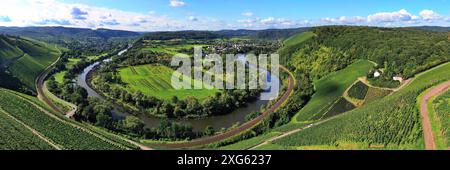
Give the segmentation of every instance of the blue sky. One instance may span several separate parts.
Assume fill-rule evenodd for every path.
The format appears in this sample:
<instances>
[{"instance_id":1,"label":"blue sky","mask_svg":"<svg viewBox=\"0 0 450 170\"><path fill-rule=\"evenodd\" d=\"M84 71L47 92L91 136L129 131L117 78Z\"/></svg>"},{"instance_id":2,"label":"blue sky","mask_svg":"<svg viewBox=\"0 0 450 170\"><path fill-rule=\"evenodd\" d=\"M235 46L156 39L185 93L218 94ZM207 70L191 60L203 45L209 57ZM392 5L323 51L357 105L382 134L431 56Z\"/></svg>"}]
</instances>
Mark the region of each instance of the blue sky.
<instances>
[{"instance_id":1,"label":"blue sky","mask_svg":"<svg viewBox=\"0 0 450 170\"><path fill-rule=\"evenodd\" d=\"M392 27L426 25L450 26L450 0L125 0L7 0L12 2L0 5L0 25L7 26L66 26L75 27L120 29L140 31L181 30L189 29L206 30L235 29L251 29L284 28L325 25L363 25Z\"/></svg>"}]
</instances>

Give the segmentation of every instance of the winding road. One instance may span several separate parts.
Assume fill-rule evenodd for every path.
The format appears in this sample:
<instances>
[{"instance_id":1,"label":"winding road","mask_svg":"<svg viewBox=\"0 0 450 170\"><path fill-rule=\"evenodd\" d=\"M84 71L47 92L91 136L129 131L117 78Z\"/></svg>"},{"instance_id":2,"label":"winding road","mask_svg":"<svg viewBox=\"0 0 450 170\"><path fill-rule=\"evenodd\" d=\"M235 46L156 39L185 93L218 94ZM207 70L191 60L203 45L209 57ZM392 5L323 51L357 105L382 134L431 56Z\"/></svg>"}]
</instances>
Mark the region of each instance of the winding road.
<instances>
[{"instance_id":1,"label":"winding road","mask_svg":"<svg viewBox=\"0 0 450 170\"><path fill-rule=\"evenodd\" d=\"M436 150L436 146L435 139L433 134L429 116L428 103L429 100L434 97L439 95L444 92L450 88L450 81L445 82L428 90L426 94L421 97L420 102L420 113L422 121L422 125L424 137L425 149L428 150Z\"/></svg>"}]
</instances>

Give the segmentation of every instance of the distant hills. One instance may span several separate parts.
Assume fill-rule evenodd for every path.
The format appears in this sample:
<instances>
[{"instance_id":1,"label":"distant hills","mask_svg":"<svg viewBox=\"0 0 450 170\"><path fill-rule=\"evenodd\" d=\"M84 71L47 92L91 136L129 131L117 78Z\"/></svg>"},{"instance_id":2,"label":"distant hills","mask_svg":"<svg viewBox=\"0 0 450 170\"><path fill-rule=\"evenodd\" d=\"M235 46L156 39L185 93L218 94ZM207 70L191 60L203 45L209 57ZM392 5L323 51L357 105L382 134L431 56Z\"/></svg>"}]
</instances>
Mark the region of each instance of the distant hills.
<instances>
[{"instance_id":1,"label":"distant hills","mask_svg":"<svg viewBox=\"0 0 450 170\"><path fill-rule=\"evenodd\" d=\"M32 38L37 40L55 43L58 41L81 40L90 39L98 39L107 40L113 38L118 38L138 36L140 35L140 33L129 31L114 30L104 29L99 29L95 30L83 28L78 28L56 27L0 27L0 34L5 34L17 36L22 36Z\"/></svg>"},{"instance_id":2,"label":"distant hills","mask_svg":"<svg viewBox=\"0 0 450 170\"><path fill-rule=\"evenodd\" d=\"M450 32L450 27L446 27L432 26L422 26L418 27L413 27L413 28L425 30L431 31L442 32Z\"/></svg>"}]
</instances>

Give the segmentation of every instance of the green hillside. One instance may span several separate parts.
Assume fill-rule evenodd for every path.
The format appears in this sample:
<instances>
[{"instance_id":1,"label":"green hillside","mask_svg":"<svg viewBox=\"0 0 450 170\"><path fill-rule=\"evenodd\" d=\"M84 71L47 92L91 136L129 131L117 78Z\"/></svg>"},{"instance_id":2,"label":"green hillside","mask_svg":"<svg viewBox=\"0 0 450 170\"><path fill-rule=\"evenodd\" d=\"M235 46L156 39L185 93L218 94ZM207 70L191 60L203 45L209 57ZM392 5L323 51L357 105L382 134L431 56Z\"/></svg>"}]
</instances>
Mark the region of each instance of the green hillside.
<instances>
[{"instance_id":1,"label":"green hillside","mask_svg":"<svg viewBox=\"0 0 450 170\"><path fill-rule=\"evenodd\" d=\"M306 32L294 35L295 36L290 37L287 39L283 41L283 44L287 46L289 46L297 44L305 41L311 38L315 35L313 32L307 31L309 32Z\"/></svg>"},{"instance_id":2,"label":"green hillside","mask_svg":"<svg viewBox=\"0 0 450 170\"><path fill-rule=\"evenodd\" d=\"M358 77L365 76L368 72L374 65L370 62L366 60L362 60L352 64L346 68L337 72L331 74L315 82L314 85L316 92L306 106L297 114L293 120L298 122L311 121L317 120L326 114L329 109L335 104L342 95L346 89L352 85L352 84Z\"/></svg>"},{"instance_id":3,"label":"green hillside","mask_svg":"<svg viewBox=\"0 0 450 170\"><path fill-rule=\"evenodd\" d=\"M47 67L57 59L61 53L61 52L56 46L24 38L0 35L0 69L2 77L1 79L6 81L0 82L0 86L15 89L19 89L20 87L33 90L35 89L34 85L36 77Z\"/></svg>"},{"instance_id":4,"label":"green hillside","mask_svg":"<svg viewBox=\"0 0 450 170\"><path fill-rule=\"evenodd\" d=\"M54 149L67 149L72 150L85 149L92 150L90 149L110 150L129 149L127 147L101 136L80 128L77 124L72 124L69 120L65 120L54 115L48 111L39 103L35 103L36 98L30 96L24 97L22 95L18 95L14 92L0 88L0 100L5 102L0 102L0 118L7 117L7 118L0 122L0 132L10 132L13 134L17 134L21 133L21 135L13 135L0 133L1 138L7 140L4 142L0 142L0 148L23 149L52 149L48 145L52 145ZM31 134L31 129L40 134L42 138L47 139L46 143L37 138L36 134ZM23 123L21 125L17 124L19 122ZM23 128L28 125L28 128ZM27 98L33 98L33 100Z\"/></svg>"},{"instance_id":5,"label":"green hillside","mask_svg":"<svg viewBox=\"0 0 450 170\"><path fill-rule=\"evenodd\" d=\"M422 148L422 132L419 113L416 103L416 97L423 91L432 86L449 79L450 64L447 63L417 76L407 87L382 100L377 100L370 104L349 112L339 117L312 128L307 129L273 142L275 145L293 147L292 149L306 147L304 146L319 148L330 148L335 149L339 148L344 149L348 148L359 149L381 148L388 149L418 149Z\"/></svg>"}]
</instances>

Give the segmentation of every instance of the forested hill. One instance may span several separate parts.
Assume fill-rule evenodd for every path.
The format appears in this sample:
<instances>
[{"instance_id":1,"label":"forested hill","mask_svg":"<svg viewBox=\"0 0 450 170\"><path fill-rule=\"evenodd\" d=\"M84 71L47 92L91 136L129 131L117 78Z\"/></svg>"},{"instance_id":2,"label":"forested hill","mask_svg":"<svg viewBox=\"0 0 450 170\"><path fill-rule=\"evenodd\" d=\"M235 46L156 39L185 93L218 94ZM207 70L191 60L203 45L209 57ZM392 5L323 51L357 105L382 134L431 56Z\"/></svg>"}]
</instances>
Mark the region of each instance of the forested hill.
<instances>
[{"instance_id":1,"label":"forested hill","mask_svg":"<svg viewBox=\"0 0 450 170\"><path fill-rule=\"evenodd\" d=\"M411 27L413 28L425 30L440 32L450 32L450 27L446 27L432 26L421 26L419 27Z\"/></svg>"},{"instance_id":2,"label":"forested hill","mask_svg":"<svg viewBox=\"0 0 450 170\"><path fill-rule=\"evenodd\" d=\"M34 91L34 82L39 73L56 60L60 56L61 52L56 46L33 40L19 37L2 35L0 33L0 87L4 87L15 90L24 91Z\"/></svg>"},{"instance_id":3,"label":"forested hill","mask_svg":"<svg viewBox=\"0 0 450 170\"><path fill-rule=\"evenodd\" d=\"M227 30L215 31L215 33L222 35L226 37L245 37L257 39L276 40L286 39L287 38L296 34L301 33L307 31L312 28L307 27L303 27L303 28L280 29L276 29L256 30L244 30L246 29L238 30Z\"/></svg>"},{"instance_id":4,"label":"forested hill","mask_svg":"<svg viewBox=\"0 0 450 170\"><path fill-rule=\"evenodd\" d=\"M303 28L279 29L254 30L238 29L240 30L231 30L209 31L174 31L156 32L152 32L146 33L143 37L143 39L154 40L159 40L182 39L204 39L227 38L240 37L253 39L276 40L280 40L285 39L298 33L302 33L312 28L305 27Z\"/></svg>"},{"instance_id":5,"label":"forested hill","mask_svg":"<svg viewBox=\"0 0 450 170\"><path fill-rule=\"evenodd\" d=\"M134 32L130 31L114 30L104 29L95 29L97 30L82 28L53 27L0 27L0 34L5 34L24 37L28 37L33 39L50 43L58 44L64 46L69 46L66 45L74 42L88 45L102 43L109 40L121 38L132 38L141 35L141 33Z\"/></svg>"},{"instance_id":6,"label":"forested hill","mask_svg":"<svg viewBox=\"0 0 450 170\"><path fill-rule=\"evenodd\" d=\"M450 60L450 40L447 33L421 30L410 28L387 28L365 27L335 26L314 27L311 31L316 35L304 43L300 43L283 48L280 53L284 63L288 62L290 66L297 71L310 73L313 78L319 78L328 73L342 68L351 63L356 59L368 59L377 63L380 68L383 69L388 77L399 74L405 77L410 77L417 73L439 64Z\"/></svg>"}]
</instances>

